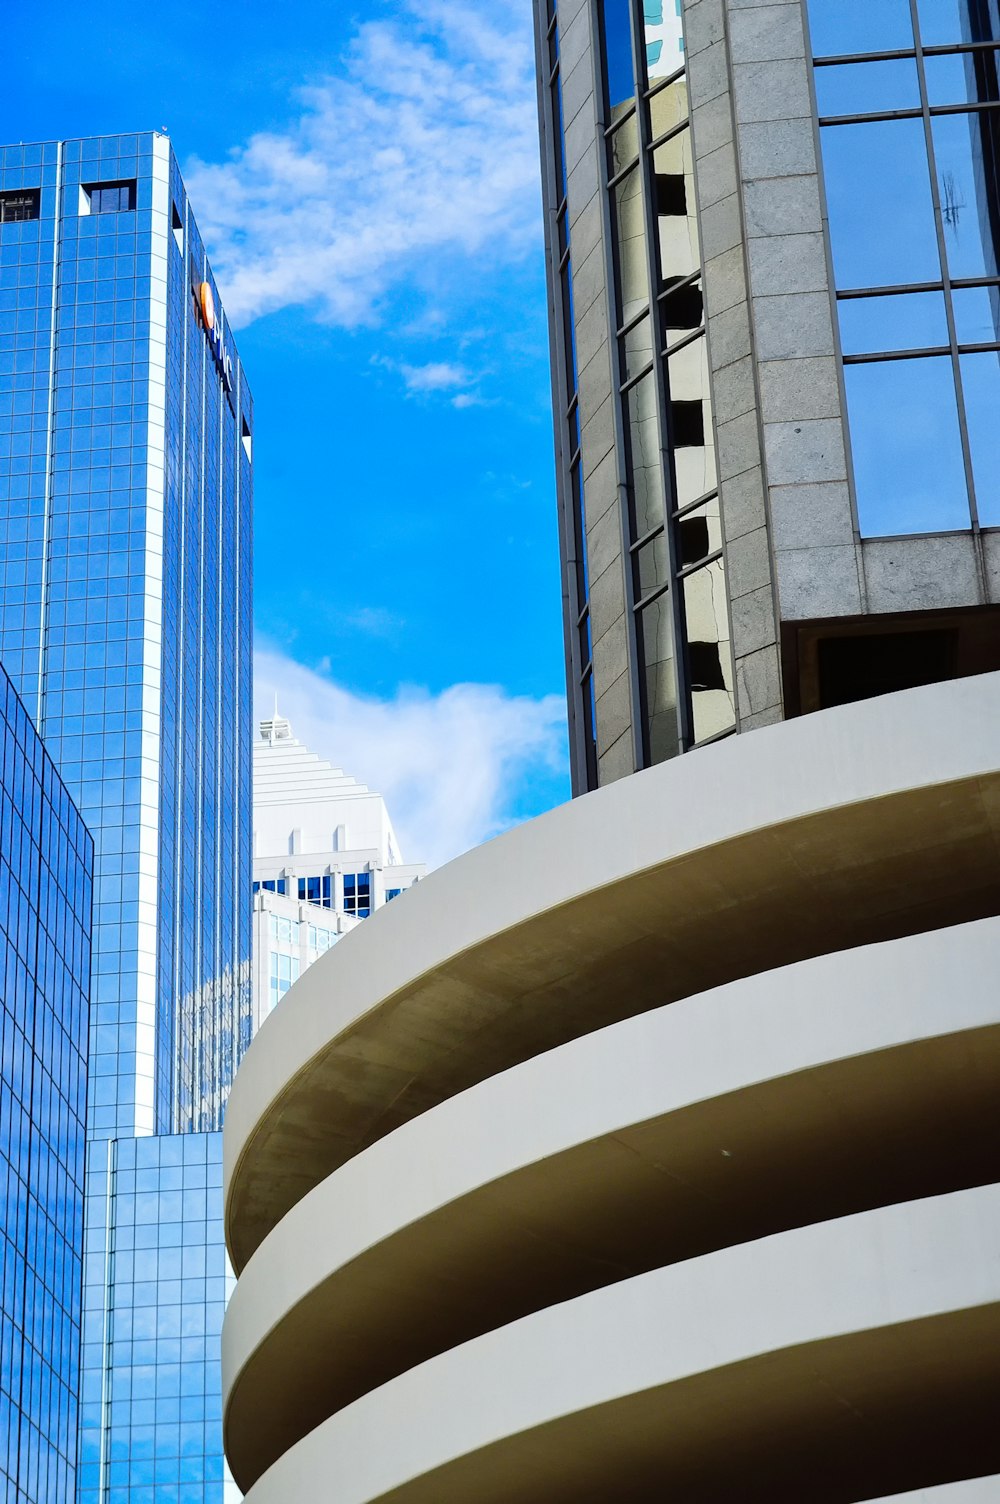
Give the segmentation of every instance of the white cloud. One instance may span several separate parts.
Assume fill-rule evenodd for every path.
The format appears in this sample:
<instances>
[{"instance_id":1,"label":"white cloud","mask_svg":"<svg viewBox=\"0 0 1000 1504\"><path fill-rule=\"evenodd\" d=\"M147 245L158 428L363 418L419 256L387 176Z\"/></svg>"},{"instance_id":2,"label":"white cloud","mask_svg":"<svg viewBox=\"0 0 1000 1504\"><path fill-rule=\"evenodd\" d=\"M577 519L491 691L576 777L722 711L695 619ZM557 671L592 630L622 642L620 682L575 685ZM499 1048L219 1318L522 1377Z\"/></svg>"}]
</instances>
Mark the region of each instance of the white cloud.
<instances>
[{"instance_id":1,"label":"white cloud","mask_svg":"<svg viewBox=\"0 0 1000 1504\"><path fill-rule=\"evenodd\" d=\"M538 166L530 7L526 0L496 0L488 7L451 0L403 0L397 18L361 23L335 72L300 92L301 115L285 131L257 133L220 163L190 162L185 175L231 318L239 325L283 306L309 305L325 320L350 327L379 321L380 302L402 282L453 286L460 262L475 276L491 277L500 262L520 256L536 242L538 231Z\"/></svg>"},{"instance_id":2,"label":"white cloud","mask_svg":"<svg viewBox=\"0 0 1000 1504\"><path fill-rule=\"evenodd\" d=\"M384 795L406 859L438 865L511 826L526 788L535 780L558 782L566 767L564 700L554 695L538 699L511 695L496 685L458 684L436 694L414 687L403 688L390 700L357 695L267 646L255 654L256 695L262 716L271 714L277 692L279 707L299 740Z\"/></svg>"}]
</instances>

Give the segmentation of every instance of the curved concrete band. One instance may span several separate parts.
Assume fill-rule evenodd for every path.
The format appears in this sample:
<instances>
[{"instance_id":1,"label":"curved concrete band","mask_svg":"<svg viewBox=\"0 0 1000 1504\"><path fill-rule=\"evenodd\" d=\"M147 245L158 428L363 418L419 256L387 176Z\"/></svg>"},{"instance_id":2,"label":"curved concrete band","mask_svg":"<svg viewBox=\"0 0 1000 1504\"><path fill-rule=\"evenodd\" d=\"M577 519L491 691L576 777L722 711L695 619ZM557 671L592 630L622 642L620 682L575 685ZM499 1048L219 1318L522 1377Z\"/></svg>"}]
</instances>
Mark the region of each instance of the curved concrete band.
<instances>
[{"instance_id":1,"label":"curved concrete band","mask_svg":"<svg viewBox=\"0 0 1000 1504\"><path fill-rule=\"evenodd\" d=\"M441 1105L374 1145L305 1196L263 1243L242 1274L226 1316L223 1357L227 1452L235 1478L245 1490L281 1455L337 1409L427 1358L552 1303L653 1268L830 1216L1000 1178L1000 1138L995 1129L1000 1076L1000 918L814 959L740 981L618 1024L535 1058Z\"/></svg>"},{"instance_id":2,"label":"curved concrete band","mask_svg":"<svg viewBox=\"0 0 1000 1504\"><path fill-rule=\"evenodd\" d=\"M636 1504L757 1497L775 1504L829 1504L997 1470L1000 1430L994 1423L1000 1365L1000 1187L986 1187L898 1205L788 1232L629 1279L527 1317L413 1368L326 1421L282 1457L249 1491L247 1504L327 1498L334 1478L338 1504L510 1504L607 1504L608 1498Z\"/></svg>"},{"instance_id":3,"label":"curved concrete band","mask_svg":"<svg viewBox=\"0 0 1000 1504\"><path fill-rule=\"evenodd\" d=\"M553 1046L680 997L803 958L988 915L996 910L1000 791L996 749L1000 676L990 674L854 704L718 744L588 795L461 858L379 913L308 970L261 1030L241 1066L227 1109L225 1136L227 1240L237 1272L291 1207L353 1155L439 1102Z\"/></svg>"}]
</instances>

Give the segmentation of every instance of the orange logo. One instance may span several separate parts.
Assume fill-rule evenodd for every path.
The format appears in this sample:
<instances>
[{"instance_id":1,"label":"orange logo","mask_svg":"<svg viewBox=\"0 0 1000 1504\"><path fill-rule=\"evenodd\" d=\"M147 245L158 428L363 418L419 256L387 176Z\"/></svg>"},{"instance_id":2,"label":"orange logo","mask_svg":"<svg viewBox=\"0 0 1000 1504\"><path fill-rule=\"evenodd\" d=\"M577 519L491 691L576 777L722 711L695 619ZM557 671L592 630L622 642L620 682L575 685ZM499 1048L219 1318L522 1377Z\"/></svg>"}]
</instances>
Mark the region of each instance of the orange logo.
<instances>
[{"instance_id":1,"label":"orange logo","mask_svg":"<svg viewBox=\"0 0 1000 1504\"><path fill-rule=\"evenodd\" d=\"M199 287L199 303L202 317L205 327L209 331L214 330L216 318L214 300L211 285L206 281L202 281Z\"/></svg>"}]
</instances>

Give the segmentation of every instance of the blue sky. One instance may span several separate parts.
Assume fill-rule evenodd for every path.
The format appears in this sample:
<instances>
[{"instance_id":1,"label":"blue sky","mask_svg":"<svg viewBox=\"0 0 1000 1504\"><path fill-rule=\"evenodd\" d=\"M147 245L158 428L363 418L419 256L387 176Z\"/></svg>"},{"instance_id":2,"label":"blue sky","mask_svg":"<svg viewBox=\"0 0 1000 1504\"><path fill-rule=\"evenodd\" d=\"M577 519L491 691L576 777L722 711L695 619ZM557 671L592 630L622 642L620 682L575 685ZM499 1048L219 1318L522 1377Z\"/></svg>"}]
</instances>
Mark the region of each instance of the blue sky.
<instances>
[{"instance_id":1,"label":"blue sky","mask_svg":"<svg viewBox=\"0 0 1000 1504\"><path fill-rule=\"evenodd\" d=\"M528 0L393 0L361 6L250 1L226 13L178 0L152 7L106 0L98 12L59 0L8 0L5 10L6 85L0 105L0 140L12 142L166 126L180 160L256 400L256 604L259 697L272 704L274 687L299 736L386 795L407 857L436 862L568 796L560 612L530 21Z\"/></svg>"}]
</instances>

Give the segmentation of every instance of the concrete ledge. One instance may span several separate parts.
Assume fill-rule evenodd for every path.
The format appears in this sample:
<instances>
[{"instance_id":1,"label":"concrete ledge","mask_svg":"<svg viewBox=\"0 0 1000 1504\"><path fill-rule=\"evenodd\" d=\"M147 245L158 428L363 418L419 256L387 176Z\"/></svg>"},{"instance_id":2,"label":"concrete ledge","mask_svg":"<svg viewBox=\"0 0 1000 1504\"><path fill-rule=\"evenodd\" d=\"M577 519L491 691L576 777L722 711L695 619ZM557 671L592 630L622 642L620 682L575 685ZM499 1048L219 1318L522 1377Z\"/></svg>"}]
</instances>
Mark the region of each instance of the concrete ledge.
<instances>
[{"instance_id":1,"label":"concrete ledge","mask_svg":"<svg viewBox=\"0 0 1000 1504\"><path fill-rule=\"evenodd\" d=\"M1000 1188L994 1186L894 1206L786 1233L643 1275L537 1313L433 1359L376 1390L318 1427L277 1462L248 1493L247 1504L276 1504L326 1498L334 1478L338 1504L510 1504L606 1504L609 1499L636 1504L756 1497L772 1504L837 1504L997 1470L1000 1446L995 1410L1000 1367Z\"/></svg>"},{"instance_id":2,"label":"concrete ledge","mask_svg":"<svg viewBox=\"0 0 1000 1504\"><path fill-rule=\"evenodd\" d=\"M225 1129L227 1239L237 1271L295 1203L360 1150L446 1098L551 1047L677 998L807 957L995 913L1000 837L1000 675L987 675L867 701L725 741L581 798L457 860L369 919L308 971L264 1025L244 1059L229 1101Z\"/></svg>"},{"instance_id":3,"label":"concrete ledge","mask_svg":"<svg viewBox=\"0 0 1000 1504\"><path fill-rule=\"evenodd\" d=\"M229 1305L222 1342L226 1449L235 1478L244 1490L306 1433L361 1395L436 1354L542 1307L649 1269L823 1218L1000 1179L1000 1137L995 1130L1000 1074L1000 919L989 920L813 960L738 982L591 1034L506 1072L439 1106L366 1150L309 1193L266 1239L245 1269Z\"/></svg>"}]
</instances>

